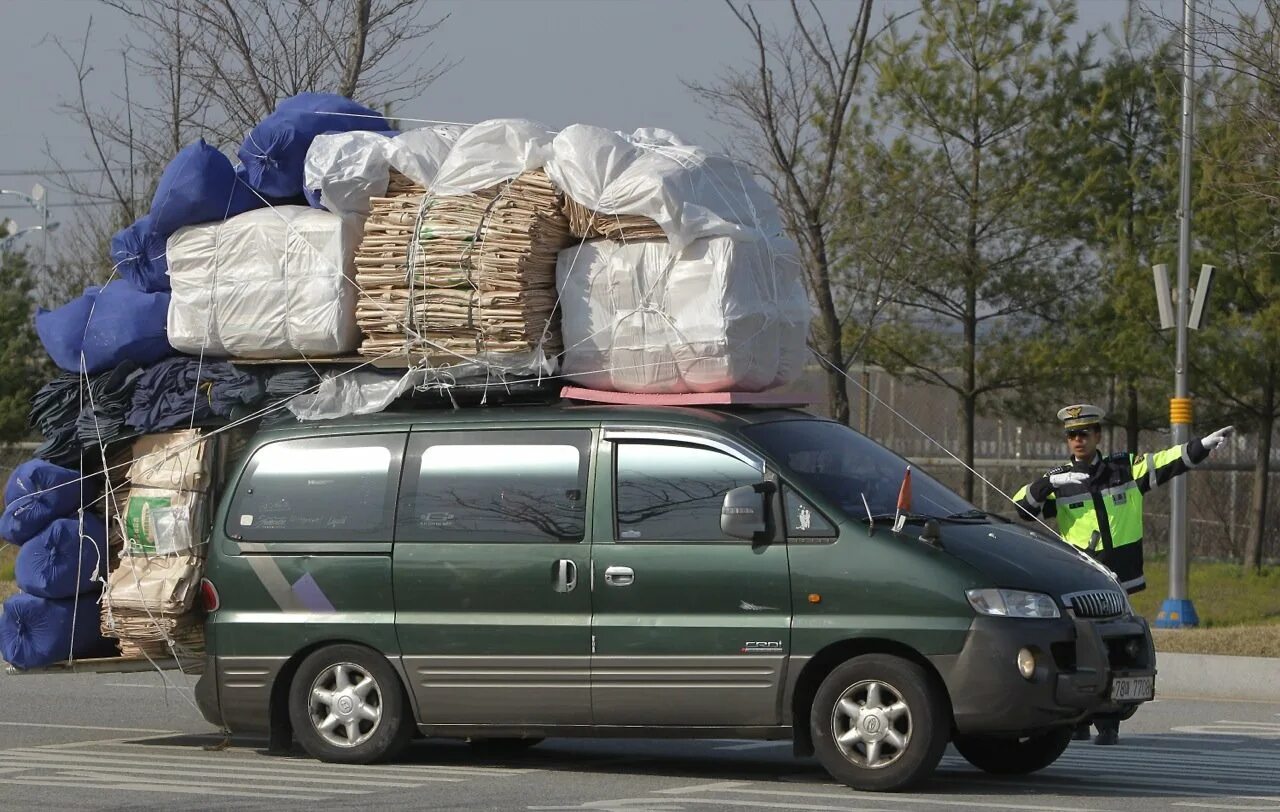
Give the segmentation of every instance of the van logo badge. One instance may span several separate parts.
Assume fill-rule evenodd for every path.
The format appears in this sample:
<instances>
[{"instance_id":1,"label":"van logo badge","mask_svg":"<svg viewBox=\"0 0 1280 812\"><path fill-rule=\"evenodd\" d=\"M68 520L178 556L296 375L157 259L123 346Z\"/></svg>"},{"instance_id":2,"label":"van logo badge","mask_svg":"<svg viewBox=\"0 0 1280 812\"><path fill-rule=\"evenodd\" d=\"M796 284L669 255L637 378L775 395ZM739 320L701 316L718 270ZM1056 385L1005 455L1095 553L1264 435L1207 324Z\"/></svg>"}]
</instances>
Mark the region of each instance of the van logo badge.
<instances>
[{"instance_id":1,"label":"van logo badge","mask_svg":"<svg viewBox=\"0 0 1280 812\"><path fill-rule=\"evenodd\" d=\"M744 643L740 653L780 653L783 649L782 641L748 641Z\"/></svg>"}]
</instances>

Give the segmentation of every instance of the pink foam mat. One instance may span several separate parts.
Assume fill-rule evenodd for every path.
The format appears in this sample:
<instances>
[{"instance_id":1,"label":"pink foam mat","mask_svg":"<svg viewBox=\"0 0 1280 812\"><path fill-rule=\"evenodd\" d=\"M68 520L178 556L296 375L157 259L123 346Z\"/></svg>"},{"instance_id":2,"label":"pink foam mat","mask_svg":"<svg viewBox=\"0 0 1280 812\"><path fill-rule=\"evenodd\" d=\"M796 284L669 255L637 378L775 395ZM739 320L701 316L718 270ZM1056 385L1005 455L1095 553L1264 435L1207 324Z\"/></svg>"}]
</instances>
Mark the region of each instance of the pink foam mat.
<instances>
[{"instance_id":1,"label":"pink foam mat","mask_svg":"<svg viewBox=\"0 0 1280 812\"><path fill-rule=\"evenodd\" d=\"M589 389L575 386L566 386L561 389L561 398L575 401L622 405L649 406L727 406L732 405L782 407L797 407L810 405L813 397L801 394L773 392L722 392L670 394L629 393Z\"/></svg>"}]
</instances>

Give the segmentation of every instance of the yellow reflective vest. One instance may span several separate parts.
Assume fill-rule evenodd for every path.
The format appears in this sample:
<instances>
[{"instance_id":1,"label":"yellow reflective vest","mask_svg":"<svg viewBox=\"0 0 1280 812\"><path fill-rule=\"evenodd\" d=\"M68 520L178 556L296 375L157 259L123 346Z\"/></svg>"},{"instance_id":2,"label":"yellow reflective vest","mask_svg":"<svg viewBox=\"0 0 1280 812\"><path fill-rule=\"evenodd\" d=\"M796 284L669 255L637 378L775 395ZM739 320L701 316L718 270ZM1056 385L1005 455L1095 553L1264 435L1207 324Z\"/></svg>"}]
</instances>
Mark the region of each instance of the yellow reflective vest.
<instances>
[{"instance_id":1,"label":"yellow reflective vest","mask_svg":"<svg viewBox=\"0 0 1280 812\"><path fill-rule=\"evenodd\" d=\"M1066 465L1050 471L1034 482L1020 488L1012 498L1027 518L1038 515L1057 519L1059 531L1065 540L1081 549L1107 552L1115 548L1140 543L1143 536L1143 494L1194 467L1206 457L1208 453L1198 439L1152 454L1137 455L1122 453L1104 457L1099 453L1089 463L1071 459ZM1052 474L1069 471L1085 472L1091 477L1087 482L1054 489L1048 480Z\"/></svg>"}]
</instances>

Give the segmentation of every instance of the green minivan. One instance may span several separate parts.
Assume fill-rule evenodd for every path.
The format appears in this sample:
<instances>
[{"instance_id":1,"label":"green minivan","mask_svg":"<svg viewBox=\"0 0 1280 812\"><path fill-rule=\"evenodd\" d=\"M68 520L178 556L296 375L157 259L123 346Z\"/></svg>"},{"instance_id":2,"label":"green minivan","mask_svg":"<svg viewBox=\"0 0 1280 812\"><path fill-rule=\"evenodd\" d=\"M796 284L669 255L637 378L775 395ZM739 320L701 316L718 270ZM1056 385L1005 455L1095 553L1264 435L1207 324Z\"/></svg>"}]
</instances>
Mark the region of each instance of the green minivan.
<instances>
[{"instance_id":1,"label":"green minivan","mask_svg":"<svg viewBox=\"0 0 1280 812\"><path fill-rule=\"evenodd\" d=\"M815 755L835 779L862 790L901 790L931 774L949 741L975 766L994 773L1026 773L1048 766L1066 749L1076 723L1100 713L1129 715L1154 694L1155 656L1149 631L1107 569L1061 542L980 511L922 472L913 471L912 508L895 532L893 520L907 461L842 424L790 409L531 405L387 414L259 430L230 471L211 532L205 584L207 662L195 693L206 719L234 733L268 733L275 749L297 741L316 759L357 764L390 758L415 735L466 738L482 748L513 751L552 736L596 736L791 739L798 755Z\"/></svg>"}]
</instances>

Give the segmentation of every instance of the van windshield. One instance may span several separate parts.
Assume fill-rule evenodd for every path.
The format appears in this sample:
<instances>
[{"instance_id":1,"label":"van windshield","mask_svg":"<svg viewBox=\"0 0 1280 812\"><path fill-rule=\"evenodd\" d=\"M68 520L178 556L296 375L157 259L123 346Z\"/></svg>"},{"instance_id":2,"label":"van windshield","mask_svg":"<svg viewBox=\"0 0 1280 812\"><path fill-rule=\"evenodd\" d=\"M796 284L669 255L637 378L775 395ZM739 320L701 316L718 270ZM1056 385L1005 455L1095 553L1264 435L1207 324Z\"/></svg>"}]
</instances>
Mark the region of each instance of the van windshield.
<instances>
[{"instance_id":1,"label":"van windshield","mask_svg":"<svg viewBox=\"0 0 1280 812\"><path fill-rule=\"evenodd\" d=\"M908 461L850 428L834 422L816 419L798 419L760 424L744 428L745 435L765 451L797 485L818 492L852 519L866 518L868 507L874 516L894 514ZM942 518L980 515L980 511L924 472L912 465L912 496L910 513L931 518Z\"/></svg>"}]
</instances>

